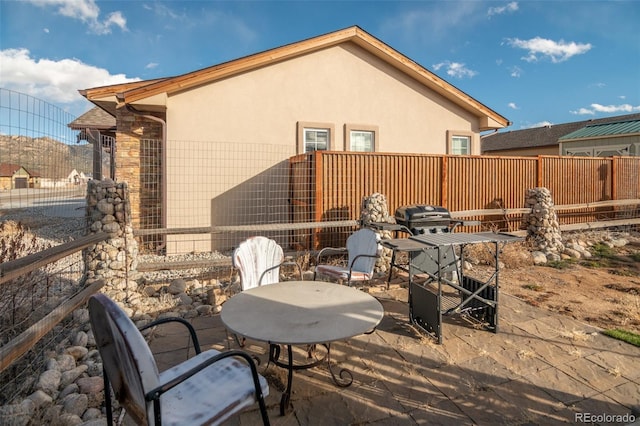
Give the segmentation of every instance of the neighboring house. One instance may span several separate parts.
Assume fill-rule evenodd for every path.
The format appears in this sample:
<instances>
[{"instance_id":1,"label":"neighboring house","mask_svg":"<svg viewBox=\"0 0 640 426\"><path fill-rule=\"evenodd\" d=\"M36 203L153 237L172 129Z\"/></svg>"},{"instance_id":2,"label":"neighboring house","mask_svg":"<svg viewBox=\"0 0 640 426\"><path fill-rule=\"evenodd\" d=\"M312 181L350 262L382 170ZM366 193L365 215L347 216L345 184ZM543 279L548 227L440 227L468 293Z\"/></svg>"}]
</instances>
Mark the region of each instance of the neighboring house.
<instances>
[{"instance_id":1,"label":"neighboring house","mask_svg":"<svg viewBox=\"0 0 640 426\"><path fill-rule=\"evenodd\" d=\"M115 169L114 165L116 120L114 116L98 107L94 107L67 125L72 129L79 131L78 136L78 141L85 140L94 145L94 151L93 172L98 180L106 177L115 178ZM110 158L103 158L105 153Z\"/></svg>"},{"instance_id":2,"label":"neighboring house","mask_svg":"<svg viewBox=\"0 0 640 426\"><path fill-rule=\"evenodd\" d=\"M561 155L601 157L610 156L640 156L640 119L632 120L618 121L609 123L591 124L584 127L559 138L560 151Z\"/></svg>"},{"instance_id":3,"label":"neighboring house","mask_svg":"<svg viewBox=\"0 0 640 426\"><path fill-rule=\"evenodd\" d=\"M216 201L224 200L225 207L235 201L232 191L251 178L253 183L268 170L276 168L288 169L287 160L292 156L315 150L331 150L442 154L480 154L480 132L504 128L510 124L507 119L358 27L355 26L174 77L80 90L81 95L116 118L115 178L128 182L134 227L183 227L243 224L241 215L215 216ZM257 200L242 215L262 218L267 223L288 222L290 212L275 211ZM155 196L144 191L155 186L144 181L150 173L146 168L167 174ZM163 214L161 223L143 222L158 210ZM258 146L259 157L251 161L248 146ZM194 168L199 172L197 179L184 171ZM153 164L143 162L143 158L158 159ZM195 160L185 154L197 152ZM183 215L186 208L194 214Z\"/></svg>"},{"instance_id":4,"label":"neighboring house","mask_svg":"<svg viewBox=\"0 0 640 426\"><path fill-rule=\"evenodd\" d=\"M640 114L631 114L618 116L552 125L521 130L497 132L482 136L481 141L482 155L515 156L558 155L573 155L571 149L567 151L561 147L561 139L572 133L591 126L634 120L640 120ZM597 149L590 151L592 155L598 152L597 156L623 155L614 151L601 150ZM583 145L571 143L571 145L582 149ZM581 151L578 155L587 155L587 151ZM563 143L564 148L569 147L568 143ZM599 135L596 137L602 139L605 135ZM596 140L593 136L592 141ZM599 129L604 130L604 127Z\"/></svg>"},{"instance_id":5,"label":"neighboring house","mask_svg":"<svg viewBox=\"0 0 640 426\"><path fill-rule=\"evenodd\" d=\"M73 169L69 174L67 177L67 183L70 185L75 185L86 184L89 179L84 173L85 172L79 172L75 169Z\"/></svg>"},{"instance_id":6,"label":"neighboring house","mask_svg":"<svg viewBox=\"0 0 640 426\"><path fill-rule=\"evenodd\" d=\"M88 179L83 172L79 172L75 169L67 174L63 172L58 173L54 176L43 178L41 180L40 186L43 188L65 188L87 183Z\"/></svg>"},{"instance_id":7,"label":"neighboring house","mask_svg":"<svg viewBox=\"0 0 640 426\"><path fill-rule=\"evenodd\" d=\"M26 188L38 188L40 184L40 176L35 173L31 173L25 168L17 164L1 163L0 166L0 190L6 190Z\"/></svg>"}]
</instances>

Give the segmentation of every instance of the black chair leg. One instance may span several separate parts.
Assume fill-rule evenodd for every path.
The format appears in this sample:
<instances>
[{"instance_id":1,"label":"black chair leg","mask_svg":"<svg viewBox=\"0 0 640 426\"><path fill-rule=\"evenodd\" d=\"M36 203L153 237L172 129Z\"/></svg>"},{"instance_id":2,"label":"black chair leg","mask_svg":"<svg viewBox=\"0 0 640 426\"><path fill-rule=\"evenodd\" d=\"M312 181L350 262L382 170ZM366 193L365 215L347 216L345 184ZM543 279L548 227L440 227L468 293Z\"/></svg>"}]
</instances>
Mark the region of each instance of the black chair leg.
<instances>
[{"instance_id":1,"label":"black chair leg","mask_svg":"<svg viewBox=\"0 0 640 426\"><path fill-rule=\"evenodd\" d=\"M111 399L110 385L106 371L103 368L103 378L104 388L105 402L105 406L107 421L107 425L112 426L113 424L113 417Z\"/></svg>"}]
</instances>

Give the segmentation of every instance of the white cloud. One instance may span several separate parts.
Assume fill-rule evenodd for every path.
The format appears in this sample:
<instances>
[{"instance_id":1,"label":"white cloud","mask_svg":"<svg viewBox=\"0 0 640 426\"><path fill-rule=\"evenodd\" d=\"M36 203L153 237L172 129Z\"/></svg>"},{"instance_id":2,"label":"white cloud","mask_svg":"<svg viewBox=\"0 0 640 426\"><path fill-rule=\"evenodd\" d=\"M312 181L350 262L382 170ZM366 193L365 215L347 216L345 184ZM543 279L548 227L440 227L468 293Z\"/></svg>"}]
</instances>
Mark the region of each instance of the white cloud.
<instances>
[{"instance_id":1,"label":"white cloud","mask_svg":"<svg viewBox=\"0 0 640 426\"><path fill-rule=\"evenodd\" d=\"M536 37L528 40L514 39L507 39L507 43L513 47L524 49L528 51L528 55L521 58L528 62L535 62L542 58L548 58L554 63L564 62L573 56L586 53L593 47L588 43L565 42L565 40L555 41L538 37Z\"/></svg>"},{"instance_id":2,"label":"white cloud","mask_svg":"<svg viewBox=\"0 0 640 426\"><path fill-rule=\"evenodd\" d=\"M464 77L473 78L478 73L466 67L464 63L445 61L440 63L433 65L434 70L438 71L442 68L446 68L446 74L452 77L459 78L466 78Z\"/></svg>"},{"instance_id":3,"label":"white cloud","mask_svg":"<svg viewBox=\"0 0 640 426\"><path fill-rule=\"evenodd\" d=\"M522 69L517 66L514 66L510 68L510 76L515 78L519 78L522 74Z\"/></svg>"},{"instance_id":4,"label":"white cloud","mask_svg":"<svg viewBox=\"0 0 640 426\"><path fill-rule=\"evenodd\" d=\"M517 2L511 2L504 6L494 7L489 8L487 14L489 16L498 15L507 13L511 13L516 11L520 8L519 7Z\"/></svg>"},{"instance_id":5,"label":"white cloud","mask_svg":"<svg viewBox=\"0 0 640 426\"><path fill-rule=\"evenodd\" d=\"M509 104L508 102L508 107L515 110L517 110L520 108L515 104L517 103L511 102Z\"/></svg>"},{"instance_id":6,"label":"white cloud","mask_svg":"<svg viewBox=\"0 0 640 426\"><path fill-rule=\"evenodd\" d=\"M123 74L111 75L108 70L86 64L77 59L63 59L58 61L32 58L28 49L7 49L0 51L0 79L4 88L20 92L56 104L67 104L86 100L78 93L79 89L116 84L141 80L137 78L128 78Z\"/></svg>"},{"instance_id":7,"label":"white cloud","mask_svg":"<svg viewBox=\"0 0 640 426\"><path fill-rule=\"evenodd\" d=\"M522 127L524 128L535 128L551 126L553 125L553 123L548 121L544 121L536 123L526 126Z\"/></svg>"},{"instance_id":8,"label":"white cloud","mask_svg":"<svg viewBox=\"0 0 640 426\"><path fill-rule=\"evenodd\" d=\"M580 109L573 111L571 111L569 112L575 115L594 115L595 113L594 111L586 108L580 108Z\"/></svg>"},{"instance_id":9,"label":"white cloud","mask_svg":"<svg viewBox=\"0 0 640 426\"><path fill-rule=\"evenodd\" d=\"M591 104L591 107L597 112L613 113L622 112L626 112L630 113L636 111L640 111L640 106L633 106L629 104L615 105L606 105L608 106L597 104Z\"/></svg>"},{"instance_id":10,"label":"white cloud","mask_svg":"<svg viewBox=\"0 0 640 426\"><path fill-rule=\"evenodd\" d=\"M153 62L149 63L145 66L145 69L153 69L155 68L160 64Z\"/></svg>"},{"instance_id":11,"label":"white cloud","mask_svg":"<svg viewBox=\"0 0 640 426\"><path fill-rule=\"evenodd\" d=\"M79 20L86 24L92 32L102 35L111 33L111 27L116 26L123 30L127 32L126 19L120 11L113 12L108 15L106 19L100 21L100 9L94 0L26 0L40 7L57 7L57 13L70 18Z\"/></svg>"},{"instance_id":12,"label":"white cloud","mask_svg":"<svg viewBox=\"0 0 640 426\"><path fill-rule=\"evenodd\" d=\"M636 106L633 106L629 104L613 105L603 105L594 103L590 105L590 108L581 108L575 111L569 111L573 114L580 115L593 115L597 113L632 113L640 111L640 105Z\"/></svg>"}]
</instances>

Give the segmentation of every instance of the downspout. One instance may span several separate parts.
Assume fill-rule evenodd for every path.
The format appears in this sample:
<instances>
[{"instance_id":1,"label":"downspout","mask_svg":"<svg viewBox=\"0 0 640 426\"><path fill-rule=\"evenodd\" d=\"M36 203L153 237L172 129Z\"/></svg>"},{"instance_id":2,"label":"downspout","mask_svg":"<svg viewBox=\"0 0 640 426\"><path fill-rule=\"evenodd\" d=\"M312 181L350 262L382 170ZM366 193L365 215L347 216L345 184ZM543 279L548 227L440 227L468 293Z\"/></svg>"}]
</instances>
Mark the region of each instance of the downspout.
<instances>
[{"instance_id":1,"label":"downspout","mask_svg":"<svg viewBox=\"0 0 640 426\"><path fill-rule=\"evenodd\" d=\"M133 114L160 123L162 127L162 139L161 143L162 153L161 175L162 179L161 192L162 201L161 216L161 224L162 228L166 228L167 207L167 203L166 168L166 160L167 156L166 152L167 130L166 121L152 115L146 114L137 110L129 104L125 104L126 109ZM165 242L161 248L167 245Z\"/></svg>"}]
</instances>

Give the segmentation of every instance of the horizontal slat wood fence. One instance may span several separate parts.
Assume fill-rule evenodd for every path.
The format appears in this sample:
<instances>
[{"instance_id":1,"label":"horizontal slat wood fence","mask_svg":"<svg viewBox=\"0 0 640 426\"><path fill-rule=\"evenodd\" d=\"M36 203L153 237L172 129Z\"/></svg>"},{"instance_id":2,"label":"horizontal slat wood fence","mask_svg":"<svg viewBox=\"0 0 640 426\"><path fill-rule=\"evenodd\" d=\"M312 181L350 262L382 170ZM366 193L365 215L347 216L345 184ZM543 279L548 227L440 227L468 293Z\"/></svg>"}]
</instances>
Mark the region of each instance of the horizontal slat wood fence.
<instances>
[{"instance_id":1,"label":"horizontal slat wood fence","mask_svg":"<svg viewBox=\"0 0 640 426\"><path fill-rule=\"evenodd\" d=\"M583 204L609 200L640 198L640 157L571 157L549 156L526 157L464 156L320 151L296 156L291 159L293 219L299 221L358 220L362 198L377 192L386 195L390 216L402 205L425 204L442 206L451 211L467 211L489 209L516 209L525 207L526 189L545 187L550 190L556 205ZM600 220L615 219L629 210L629 205L620 210L590 208L576 209L559 216L561 224L583 223ZM497 221L504 230L518 229L520 218L503 215L494 217L469 217L484 222ZM316 237L313 246L328 244ZM305 180L313 185L299 185Z\"/></svg>"},{"instance_id":2,"label":"horizontal slat wood fence","mask_svg":"<svg viewBox=\"0 0 640 426\"><path fill-rule=\"evenodd\" d=\"M15 338L0 347L0 374L15 361L22 356L34 346L42 337L48 333L74 310L87 302L88 298L102 288L104 284L103 280L98 280L64 301L43 318L32 325ZM12 261L5 262L0 265L0 291L2 291L2 285L18 277L34 271L41 267L57 261L61 259L107 239L109 234L101 232L83 237Z\"/></svg>"}]
</instances>

